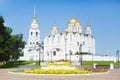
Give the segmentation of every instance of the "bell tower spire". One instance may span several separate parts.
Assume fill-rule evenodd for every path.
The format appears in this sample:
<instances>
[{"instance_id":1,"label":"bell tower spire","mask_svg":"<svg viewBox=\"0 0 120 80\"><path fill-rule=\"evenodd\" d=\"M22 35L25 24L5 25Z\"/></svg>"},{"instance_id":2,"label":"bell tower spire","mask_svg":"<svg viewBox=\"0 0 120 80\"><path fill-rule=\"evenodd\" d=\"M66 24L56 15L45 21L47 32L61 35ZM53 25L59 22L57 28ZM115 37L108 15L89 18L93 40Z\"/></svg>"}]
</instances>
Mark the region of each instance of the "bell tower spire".
<instances>
[{"instance_id":1,"label":"bell tower spire","mask_svg":"<svg viewBox=\"0 0 120 80\"><path fill-rule=\"evenodd\" d=\"M34 5L34 18L36 18L36 5Z\"/></svg>"},{"instance_id":2,"label":"bell tower spire","mask_svg":"<svg viewBox=\"0 0 120 80\"><path fill-rule=\"evenodd\" d=\"M36 5L34 5L34 15L32 23L37 24L36 13Z\"/></svg>"}]
</instances>

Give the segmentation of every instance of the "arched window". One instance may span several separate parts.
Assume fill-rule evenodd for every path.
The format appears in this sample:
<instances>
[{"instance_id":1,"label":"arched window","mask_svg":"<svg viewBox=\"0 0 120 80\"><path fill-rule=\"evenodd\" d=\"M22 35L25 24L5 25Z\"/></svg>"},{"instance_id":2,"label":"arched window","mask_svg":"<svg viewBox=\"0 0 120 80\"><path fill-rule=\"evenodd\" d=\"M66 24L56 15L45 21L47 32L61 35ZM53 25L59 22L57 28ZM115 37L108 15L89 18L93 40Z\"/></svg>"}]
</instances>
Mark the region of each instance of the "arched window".
<instances>
[{"instance_id":1,"label":"arched window","mask_svg":"<svg viewBox=\"0 0 120 80\"><path fill-rule=\"evenodd\" d=\"M39 45L38 41L37 43L36 41L36 45Z\"/></svg>"},{"instance_id":2,"label":"arched window","mask_svg":"<svg viewBox=\"0 0 120 80\"><path fill-rule=\"evenodd\" d=\"M32 43L33 42L30 42L30 46Z\"/></svg>"},{"instance_id":3,"label":"arched window","mask_svg":"<svg viewBox=\"0 0 120 80\"><path fill-rule=\"evenodd\" d=\"M54 57L56 55L56 51L54 51L53 53Z\"/></svg>"},{"instance_id":4,"label":"arched window","mask_svg":"<svg viewBox=\"0 0 120 80\"><path fill-rule=\"evenodd\" d=\"M38 37L38 32L36 32L36 37Z\"/></svg>"},{"instance_id":5,"label":"arched window","mask_svg":"<svg viewBox=\"0 0 120 80\"><path fill-rule=\"evenodd\" d=\"M31 32L31 37L33 34L33 32Z\"/></svg>"}]
</instances>

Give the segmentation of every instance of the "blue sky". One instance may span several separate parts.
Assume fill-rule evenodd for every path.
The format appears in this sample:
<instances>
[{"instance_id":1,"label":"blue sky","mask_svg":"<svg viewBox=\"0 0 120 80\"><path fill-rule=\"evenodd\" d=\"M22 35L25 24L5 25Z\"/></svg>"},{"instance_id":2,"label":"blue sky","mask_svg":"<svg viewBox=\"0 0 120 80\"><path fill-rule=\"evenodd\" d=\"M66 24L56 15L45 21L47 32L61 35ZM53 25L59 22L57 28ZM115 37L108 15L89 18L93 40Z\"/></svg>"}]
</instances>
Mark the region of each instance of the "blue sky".
<instances>
[{"instance_id":1,"label":"blue sky","mask_svg":"<svg viewBox=\"0 0 120 80\"><path fill-rule=\"evenodd\" d=\"M78 19L82 25L83 31L84 31L86 25L89 24L92 28L92 34L95 36L96 40L96 53L99 54L115 54L116 50L120 49L120 0L0 0L0 15L4 17L6 26L12 27L13 31L13 34L17 34L21 33L24 34L24 40L27 41L29 28L33 18L33 11L34 3L36 3L37 14L37 18L39 25L41 33L41 38L43 39L46 35L51 33L51 29L54 23L56 22L56 24L59 28L59 32L64 30L67 26L67 24L70 18L74 17Z\"/></svg>"}]
</instances>

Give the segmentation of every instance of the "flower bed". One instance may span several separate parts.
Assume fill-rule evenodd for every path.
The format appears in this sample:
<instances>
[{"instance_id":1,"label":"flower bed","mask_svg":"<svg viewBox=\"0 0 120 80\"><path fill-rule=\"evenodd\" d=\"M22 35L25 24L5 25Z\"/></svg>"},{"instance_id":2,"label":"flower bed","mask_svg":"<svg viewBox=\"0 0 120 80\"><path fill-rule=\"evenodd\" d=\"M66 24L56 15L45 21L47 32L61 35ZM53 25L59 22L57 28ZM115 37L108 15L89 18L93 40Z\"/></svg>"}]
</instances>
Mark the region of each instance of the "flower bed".
<instances>
[{"instance_id":1,"label":"flower bed","mask_svg":"<svg viewBox=\"0 0 120 80\"><path fill-rule=\"evenodd\" d=\"M72 63L66 60L65 60L61 59L63 60L59 60L52 62L48 62L46 67L42 67L37 69L29 70L24 70L23 73L34 74L88 74L93 73L104 72L108 71L106 69L98 68L90 68L80 69L73 66L72 67Z\"/></svg>"},{"instance_id":2,"label":"flower bed","mask_svg":"<svg viewBox=\"0 0 120 80\"><path fill-rule=\"evenodd\" d=\"M67 60L58 60L54 62L49 62L45 65L48 66L71 66L73 64Z\"/></svg>"},{"instance_id":3,"label":"flower bed","mask_svg":"<svg viewBox=\"0 0 120 80\"><path fill-rule=\"evenodd\" d=\"M67 69L46 69L38 68L40 69L29 70L25 70L24 73L37 74L86 74L91 73L93 72L81 69L73 69L75 70Z\"/></svg>"},{"instance_id":4,"label":"flower bed","mask_svg":"<svg viewBox=\"0 0 120 80\"><path fill-rule=\"evenodd\" d=\"M99 68L86 68L83 70L86 70L94 72L107 72L108 70L107 69Z\"/></svg>"}]
</instances>

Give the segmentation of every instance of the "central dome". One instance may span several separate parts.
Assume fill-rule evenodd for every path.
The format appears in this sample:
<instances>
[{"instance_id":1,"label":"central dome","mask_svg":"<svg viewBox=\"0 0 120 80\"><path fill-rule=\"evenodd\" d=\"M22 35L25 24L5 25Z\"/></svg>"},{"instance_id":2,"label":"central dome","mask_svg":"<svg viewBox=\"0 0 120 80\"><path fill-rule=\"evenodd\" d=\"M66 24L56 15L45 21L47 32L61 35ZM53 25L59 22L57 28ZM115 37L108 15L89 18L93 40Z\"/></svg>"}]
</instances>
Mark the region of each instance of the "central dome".
<instances>
[{"instance_id":1,"label":"central dome","mask_svg":"<svg viewBox=\"0 0 120 80\"><path fill-rule=\"evenodd\" d=\"M73 18L71 18L68 23L68 24L72 24L77 25L75 24L79 25L78 24L80 25L79 21L77 19Z\"/></svg>"},{"instance_id":2,"label":"central dome","mask_svg":"<svg viewBox=\"0 0 120 80\"><path fill-rule=\"evenodd\" d=\"M52 28L52 30L58 30L58 28L55 24Z\"/></svg>"}]
</instances>

